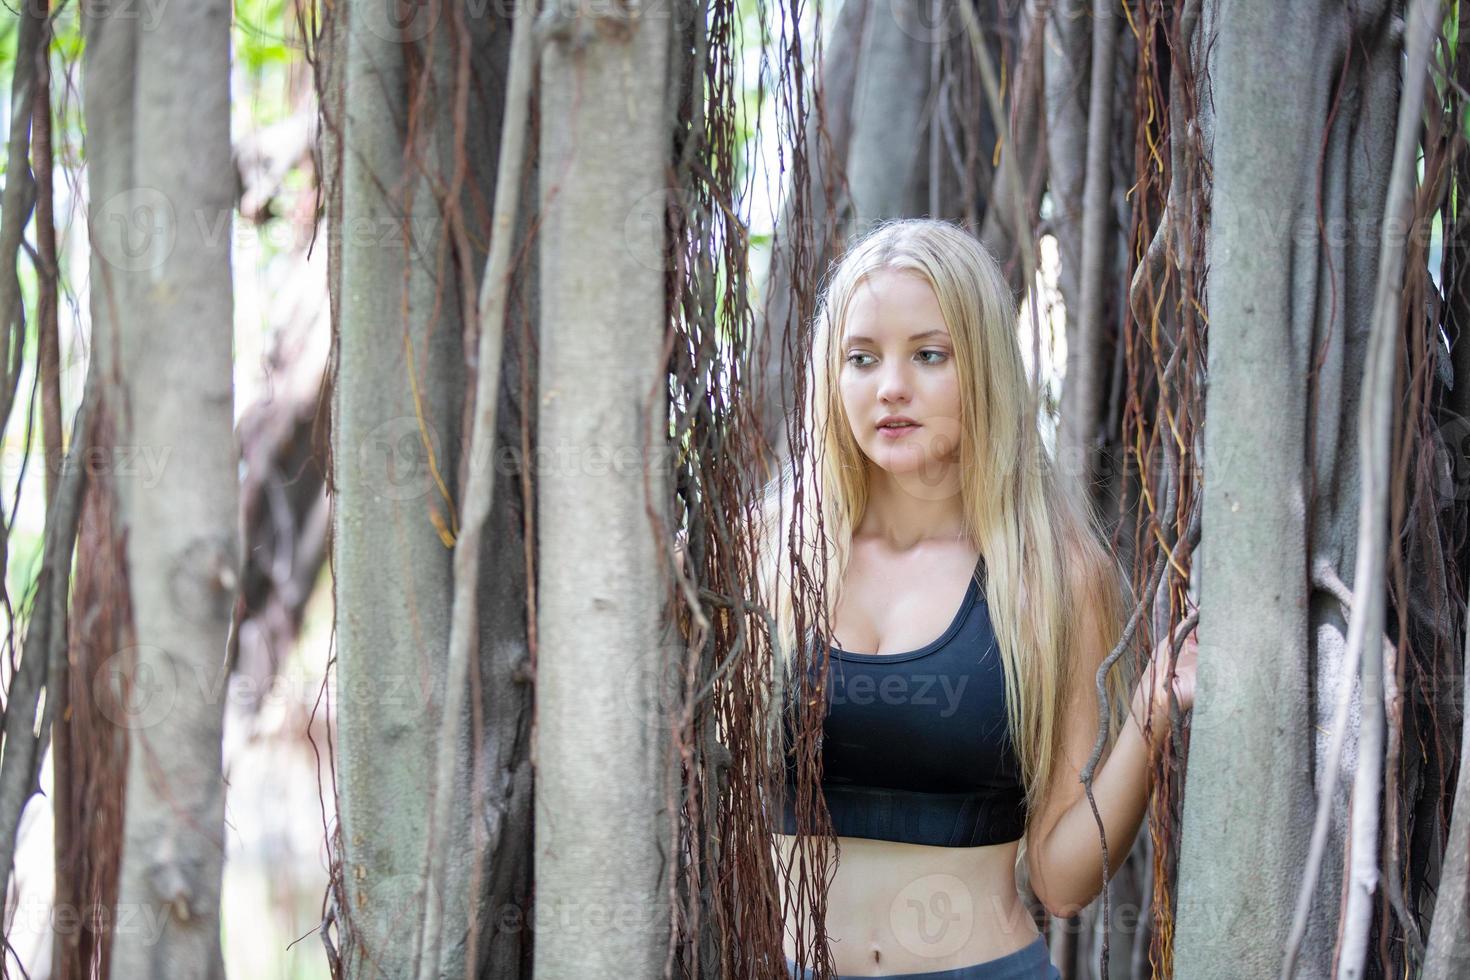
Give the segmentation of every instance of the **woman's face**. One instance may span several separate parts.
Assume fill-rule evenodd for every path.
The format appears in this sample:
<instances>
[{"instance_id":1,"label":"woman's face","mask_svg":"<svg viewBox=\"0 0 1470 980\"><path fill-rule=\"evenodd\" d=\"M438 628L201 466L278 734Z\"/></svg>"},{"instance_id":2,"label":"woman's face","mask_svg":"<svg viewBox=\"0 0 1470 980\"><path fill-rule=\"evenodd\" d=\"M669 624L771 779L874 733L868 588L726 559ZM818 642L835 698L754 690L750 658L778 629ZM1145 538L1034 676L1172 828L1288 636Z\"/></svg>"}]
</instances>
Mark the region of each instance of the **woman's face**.
<instances>
[{"instance_id":1,"label":"woman's face","mask_svg":"<svg viewBox=\"0 0 1470 980\"><path fill-rule=\"evenodd\" d=\"M912 272L880 270L866 277L856 288L841 335L839 391L855 439L864 454L878 466L896 476L919 477L925 484L942 482L958 458L961 408L954 345L932 288L924 278ZM880 428L880 423L886 416L904 416L917 425L900 428Z\"/></svg>"}]
</instances>

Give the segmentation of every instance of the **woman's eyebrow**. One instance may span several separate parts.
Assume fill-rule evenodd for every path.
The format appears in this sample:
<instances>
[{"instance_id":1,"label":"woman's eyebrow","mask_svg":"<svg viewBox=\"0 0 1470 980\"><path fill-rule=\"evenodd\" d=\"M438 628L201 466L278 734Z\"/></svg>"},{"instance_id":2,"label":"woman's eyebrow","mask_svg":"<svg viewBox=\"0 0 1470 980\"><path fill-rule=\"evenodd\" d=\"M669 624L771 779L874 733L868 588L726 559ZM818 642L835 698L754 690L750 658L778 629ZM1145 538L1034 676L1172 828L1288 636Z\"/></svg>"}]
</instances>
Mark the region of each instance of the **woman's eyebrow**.
<instances>
[{"instance_id":1,"label":"woman's eyebrow","mask_svg":"<svg viewBox=\"0 0 1470 980\"><path fill-rule=\"evenodd\" d=\"M911 341L919 340L927 337L941 335L946 335L946 331L938 329L933 329L915 334L907 338ZM870 337L862 335L850 335L845 338L846 343L864 342L869 343L875 343L874 339Z\"/></svg>"}]
</instances>

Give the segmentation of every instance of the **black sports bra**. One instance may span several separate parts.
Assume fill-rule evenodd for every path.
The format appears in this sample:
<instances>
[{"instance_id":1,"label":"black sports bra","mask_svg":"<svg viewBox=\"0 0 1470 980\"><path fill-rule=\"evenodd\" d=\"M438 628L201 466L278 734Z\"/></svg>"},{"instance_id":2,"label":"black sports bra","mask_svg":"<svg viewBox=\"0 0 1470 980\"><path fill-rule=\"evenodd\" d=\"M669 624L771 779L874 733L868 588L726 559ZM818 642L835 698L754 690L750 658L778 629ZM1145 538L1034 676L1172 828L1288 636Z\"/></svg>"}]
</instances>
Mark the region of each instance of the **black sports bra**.
<instances>
[{"instance_id":1,"label":"black sports bra","mask_svg":"<svg viewBox=\"0 0 1470 980\"><path fill-rule=\"evenodd\" d=\"M982 557L954 620L938 638L915 650L892 654L852 653L828 643L827 712L821 736L822 790L836 835L940 846L969 847L1019 840L1025 829L1024 788L1007 721L1004 671L983 588L985 570ZM795 760L790 754L792 717L783 712L787 754L783 833L795 834ZM807 691L813 687L818 663L809 663Z\"/></svg>"}]
</instances>

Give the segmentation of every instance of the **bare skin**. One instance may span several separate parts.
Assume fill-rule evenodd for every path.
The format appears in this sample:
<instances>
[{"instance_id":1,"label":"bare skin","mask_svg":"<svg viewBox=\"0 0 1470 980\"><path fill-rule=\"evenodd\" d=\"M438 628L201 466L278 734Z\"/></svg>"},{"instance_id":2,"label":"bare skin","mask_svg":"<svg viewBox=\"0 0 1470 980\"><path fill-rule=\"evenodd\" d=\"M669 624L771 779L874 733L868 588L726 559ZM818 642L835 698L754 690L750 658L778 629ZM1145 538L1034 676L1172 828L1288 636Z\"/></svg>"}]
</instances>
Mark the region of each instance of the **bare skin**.
<instances>
[{"instance_id":1,"label":"bare skin","mask_svg":"<svg viewBox=\"0 0 1470 980\"><path fill-rule=\"evenodd\" d=\"M839 389L847 423L867 462L868 502L854 538L840 600L829 621L833 642L848 652L899 653L925 645L941 634L958 610L979 555L963 533L958 460L961 410L953 341L928 282L910 273L883 271L870 276L855 292L843 330ZM825 925L834 965L840 974L863 976L929 972L982 963L1025 948L1040 934L1017 893L1015 871L1020 841L975 847L938 847L838 836ZM1033 890L1053 916L1072 916L1100 892L1102 859L1095 818L1078 782L1098 727L1088 712L1090 685L1074 690L1060 719L1064 729L1046 803L1027 825L1028 865ZM1191 635L1169 680L1162 670L1161 643L1149 672L1134 692L1131 720L1094 772L1093 788L1112 854L1127 854L1140 827L1150 790L1150 744L1136 720L1166 715L1171 690L1182 712L1192 707L1197 652ZM794 868L794 836L775 834L772 842L784 867ZM879 423L896 414L915 421L917 428L886 434ZM1107 651L1077 651L1089 677ZM786 957L795 959L796 921L786 922ZM804 922L803 938L815 930Z\"/></svg>"},{"instance_id":2,"label":"bare skin","mask_svg":"<svg viewBox=\"0 0 1470 980\"><path fill-rule=\"evenodd\" d=\"M918 845L862 838L837 837L838 856L827 900L826 928L834 965L840 975L871 976L950 969L1000 957L1029 945L1039 933L1016 890L1015 869L1019 842L963 848ZM966 541L925 541L904 554L892 553L882 541L857 538L845 582L846 586L831 623L835 643L849 652L898 653L922 647L944 631L963 600L978 554ZM783 866L795 868L793 835L775 835ZM788 958L796 959L795 922L789 923L783 947ZM811 937L815 927L807 922L801 933Z\"/></svg>"},{"instance_id":3,"label":"bare skin","mask_svg":"<svg viewBox=\"0 0 1470 980\"><path fill-rule=\"evenodd\" d=\"M953 344L932 289L913 274L879 272L858 288L845 325L839 386L850 427L869 464L869 500L861 525L856 528L842 595L829 623L834 643L848 652L899 653L923 646L941 634L959 610L979 555L963 534L958 469L960 402ZM837 837L838 857L827 897L826 929L834 965L841 975L870 976L949 969L1001 957L1029 945L1040 934L1016 891L1015 870L1019 842L970 847L939 847L853 837ZM900 438L885 437L876 425L886 415L910 416L920 427ZM774 839L785 866L791 867L795 837L778 833ZM795 922L791 922L784 942L787 957L795 960Z\"/></svg>"}]
</instances>

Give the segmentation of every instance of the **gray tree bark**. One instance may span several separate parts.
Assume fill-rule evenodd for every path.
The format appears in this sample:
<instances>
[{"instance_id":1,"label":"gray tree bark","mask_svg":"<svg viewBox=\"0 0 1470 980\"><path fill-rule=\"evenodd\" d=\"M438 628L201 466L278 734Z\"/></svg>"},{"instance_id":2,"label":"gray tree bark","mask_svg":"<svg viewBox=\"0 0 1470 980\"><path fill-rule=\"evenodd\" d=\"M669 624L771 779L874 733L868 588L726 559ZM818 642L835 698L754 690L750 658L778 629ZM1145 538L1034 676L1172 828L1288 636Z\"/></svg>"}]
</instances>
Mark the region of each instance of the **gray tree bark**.
<instances>
[{"instance_id":1,"label":"gray tree bark","mask_svg":"<svg viewBox=\"0 0 1470 980\"><path fill-rule=\"evenodd\" d=\"M1470 770L1462 762L1453 801L1453 815L1449 828L1427 947L1422 980L1451 980L1462 973L1470 959L1470 881ZM1470 725L1462 725L1461 759L1470 758ZM1470 671L1465 674L1465 703L1470 704ZM1466 646L1466 662L1470 664L1470 646Z\"/></svg>"},{"instance_id":2,"label":"gray tree bark","mask_svg":"<svg viewBox=\"0 0 1470 980\"><path fill-rule=\"evenodd\" d=\"M349 977L412 977L427 886L424 875L434 756L443 697L452 587L451 551L447 544L457 510L465 386L464 279L454 253L444 256L451 236L441 191L455 165L450 102L453 72L447 7L421 8L404 24L384 4L365 0L344 5L330 45L339 62L330 69L329 102L340 107L340 160L334 306L338 333L333 373L333 569L337 618L338 791L343 967ZM463 976L471 920L484 903L475 881L476 820L485 812L472 797L472 727L466 722L458 752L455 821L436 838L448 856L442 934L441 976ZM463 32L462 43L479 45L489 26L478 18ZM475 135L464 149L470 161L495 160ZM473 134L499 130L472 108ZM468 257L471 268L483 267L483 249ZM412 111L418 124L411 135L406 121ZM423 59L415 72L409 55Z\"/></svg>"},{"instance_id":3,"label":"gray tree bark","mask_svg":"<svg viewBox=\"0 0 1470 980\"><path fill-rule=\"evenodd\" d=\"M1199 555L1201 582L1200 664L1184 810L1175 947L1176 975L1204 979L1278 975L1305 860L1332 712L1341 677L1346 626L1336 597L1311 585L1321 562L1347 580L1356 558L1358 463L1356 424L1397 102L1399 39L1386 29L1387 3L1281 5L1225 0L1205 4L1204 38L1212 42L1203 128L1213 147L1209 344L1204 515L1206 542ZM1332 802L1327 861L1317 888L1298 977L1328 976L1337 932L1344 832L1356 747L1349 742ZM1330 131L1327 116L1349 46L1354 52ZM1328 234L1318 237L1318 198Z\"/></svg>"},{"instance_id":4,"label":"gray tree bark","mask_svg":"<svg viewBox=\"0 0 1470 980\"><path fill-rule=\"evenodd\" d=\"M665 274L664 207L670 142L665 109L671 17L589 13L570 0L557 0L548 7L541 75L543 161L540 201L542 300L540 443L557 463L541 473L538 487L539 629L537 676L535 863L537 914L535 977L547 980L616 976L649 980L663 973L669 937L673 830L679 789L668 753L664 664L676 661L677 648L661 624L665 594L660 557L670 532L661 525L668 497Z\"/></svg>"},{"instance_id":5,"label":"gray tree bark","mask_svg":"<svg viewBox=\"0 0 1470 980\"><path fill-rule=\"evenodd\" d=\"M118 411L116 445L156 458L157 469L119 468L114 476L131 593L134 647L118 653L132 668L124 839L112 964L113 977L176 976L223 977L219 904L225 844L221 743L227 676L225 655L238 560L238 478L233 423L231 240L234 184L229 133L229 4L218 0L167 7L153 30L142 30L124 13L106 13L89 24L87 106L99 143L88 159L108 158L93 188L94 283L105 309L93 351L105 351L106 382ZM123 928L127 920L149 928Z\"/></svg>"},{"instance_id":6,"label":"gray tree bark","mask_svg":"<svg viewBox=\"0 0 1470 980\"><path fill-rule=\"evenodd\" d=\"M537 249L528 246L540 217L529 201L521 206L512 233L517 263L510 277L511 302L506 315L493 455L493 501L482 543L478 620L480 658L471 671L471 694L478 694L480 722L469 719L477 752L463 808L475 828L473 850L461 859L470 873L461 893L446 892L447 902L475 901L479 912L465 941L474 947L475 976L506 978L531 975L528 948L534 939L525 919L532 910L533 787L532 740L533 684L530 656L528 596L533 595L528 564L527 481L533 494L536 471L524 457L523 427L530 441L531 460L535 460L538 393L536 326L539 322L539 265ZM510 21L503 18L483 44L487 49L484 58L499 78L508 57ZM471 134L471 158L492 166L498 158L501 127L498 117L489 123L478 138ZM526 160L521 169L521 194L532 195L539 182L539 163L532 133L523 142ZM470 465L486 465L486 461L462 459L460 485L464 487ZM484 254L475 249L476 269L484 267ZM485 186L498 187L498 177L485 176ZM474 397L467 396L466 414L473 410Z\"/></svg>"},{"instance_id":7,"label":"gray tree bark","mask_svg":"<svg viewBox=\"0 0 1470 980\"><path fill-rule=\"evenodd\" d=\"M1090 21L1077 3L1054 5L1044 23L1044 81L1048 188L1051 200L1051 224L1060 252L1059 288L1067 310L1081 309L1081 287L1083 191L1086 168L1088 97L1092 45ZM1075 331L1069 329L1069 351ZM1064 393L1064 406L1070 398Z\"/></svg>"},{"instance_id":8,"label":"gray tree bark","mask_svg":"<svg viewBox=\"0 0 1470 980\"><path fill-rule=\"evenodd\" d=\"M426 737L438 722L432 709L443 688L437 664L449 624L450 556L425 512L445 513L427 453L437 460L459 439L457 397L462 385L457 331L429 321L433 282L420 253L405 254L403 221L411 223L411 242L431 242L442 230L426 194L413 214L401 215L398 195L404 150L399 95L405 88L403 46L395 41L383 4L366 2L345 4L339 46L345 92L342 121L339 330L333 389L334 505L332 544L337 631L338 802L346 932L340 953L347 976L401 979L413 975L423 883L431 752ZM404 347L411 347L424 403L416 407L404 379ZM400 290L406 290L407 317L400 312Z\"/></svg>"},{"instance_id":9,"label":"gray tree bark","mask_svg":"<svg viewBox=\"0 0 1470 980\"><path fill-rule=\"evenodd\" d=\"M477 584L475 649L455 753L449 824L433 838L445 871L437 889L440 976L520 976L530 940L531 736L523 425L535 426L535 346L522 343L537 315L535 255L531 251L512 274L492 453L473 460L461 442L475 400L466 380L478 346L476 302L492 232L510 235L520 256L535 216L526 208L514 227L492 230L489 208L496 192L512 9L422 6L400 24L380 2L356 0L335 8L322 37L323 172L332 236L328 274L338 332L333 369L333 567L338 619L338 784L340 885L336 896L341 958L347 976L413 976L428 885L424 877L433 766L441 726L452 589L452 545L470 467L493 467L493 503L480 539L482 573ZM535 186L535 152L527 150L525 172Z\"/></svg>"},{"instance_id":10,"label":"gray tree bark","mask_svg":"<svg viewBox=\"0 0 1470 980\"><path fill-rule=\"evenodd\" d=\"M1066 381L1057 447L1064 469L1072 475L1071 486L1086 492L1091 486L1093 456L1100 443L1105 369L1112 361L1104 340L1107 288L1104 276L1113 267L1109 261L1114 223L1111 216L1114 76L1122 17L1107 0L1094 0L1091 24L1091 51L1083 190L1080 283L1076 306L1069 305Z\"/></svg>"},{"instance_id":11,"label":"gray tree bark","mask_svg":"<svg viewBox=\"0 0 1470 980\"><path fill-rule=\"evenodd\" d=\"M859 57L861 61L851 105L851 138L847 167L854 230L862 232L877 221L920 213L927 208L919 193L928 170L927 142L921 140L926 96L929 90L931 50L942 41L943 24L926 24L927 0L897 0L891 3L873 2L865 19Z\"/></svg>"}]
</instances>

